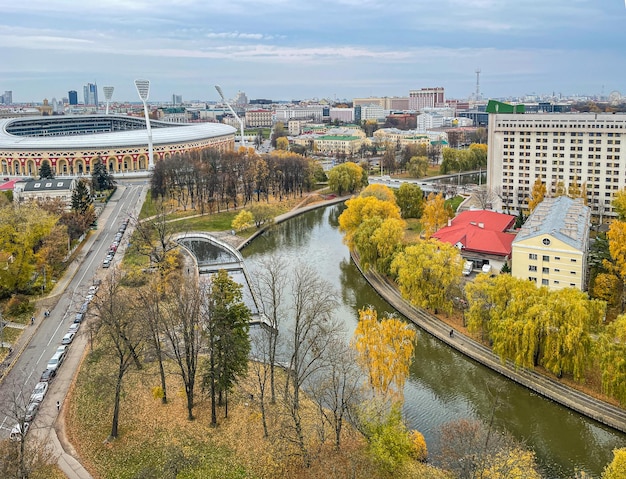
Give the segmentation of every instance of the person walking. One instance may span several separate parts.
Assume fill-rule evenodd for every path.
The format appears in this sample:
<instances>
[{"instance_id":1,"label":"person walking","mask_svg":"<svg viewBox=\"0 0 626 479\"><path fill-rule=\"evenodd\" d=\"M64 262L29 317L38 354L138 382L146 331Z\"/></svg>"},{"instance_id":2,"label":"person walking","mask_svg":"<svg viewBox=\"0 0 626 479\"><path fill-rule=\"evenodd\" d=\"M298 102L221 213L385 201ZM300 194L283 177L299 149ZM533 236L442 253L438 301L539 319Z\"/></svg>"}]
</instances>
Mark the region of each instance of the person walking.
<instances>
[{"instance_id":1,"label":"person walking","mask_svg":"<svg viewBox=\"0 0 626 479\"><path fill-rule=\"evenodd\" d=\"M57 401L56 403L57 411L60 411L60 401Z\"/></svg>"},{"instance_id":2,"label":"person walking","mask_svg":"<svg viewBox=\"0 0 626 479\"><path fill-rule=\"evenodd\" d=\"M34 325L35 317L33 316L31 316L31 325Z\"/></svg>"}]
</instances>

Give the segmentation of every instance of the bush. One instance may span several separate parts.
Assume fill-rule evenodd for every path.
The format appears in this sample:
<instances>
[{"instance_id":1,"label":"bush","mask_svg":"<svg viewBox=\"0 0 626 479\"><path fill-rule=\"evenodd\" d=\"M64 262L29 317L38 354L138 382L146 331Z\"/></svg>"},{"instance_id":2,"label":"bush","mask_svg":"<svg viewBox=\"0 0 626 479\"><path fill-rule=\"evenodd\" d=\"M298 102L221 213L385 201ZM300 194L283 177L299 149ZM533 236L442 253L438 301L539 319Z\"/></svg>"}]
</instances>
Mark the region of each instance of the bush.
<instances>
[{"instance_id":1,"label":"bush","mask_svg":"<svg viewBox=\"0 0 626 479\"><path fill-rule=\"evenodd\" d=\"M8 301L5 311L6 316L15 317L31 314L34 310L34 305L31 304L29 298L25 296L21 295L15 295Z\"/></svg>"}]
</instances>

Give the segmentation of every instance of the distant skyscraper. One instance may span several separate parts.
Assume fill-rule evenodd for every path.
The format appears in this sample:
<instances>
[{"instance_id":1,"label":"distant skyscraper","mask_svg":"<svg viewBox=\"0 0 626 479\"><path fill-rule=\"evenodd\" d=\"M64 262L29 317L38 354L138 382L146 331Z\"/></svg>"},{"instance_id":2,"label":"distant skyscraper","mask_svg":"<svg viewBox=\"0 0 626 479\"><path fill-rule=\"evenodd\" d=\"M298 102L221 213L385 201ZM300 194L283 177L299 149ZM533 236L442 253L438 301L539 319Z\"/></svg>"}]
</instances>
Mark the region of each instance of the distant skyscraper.
<instances>
[{"instance_id":1,"label":"distant skyscraper","mask_svg":"<svg viewBox=\"0 0 626 479\"><path fill-rule=\"evenodd\" d=\"M173 94L172 97L172 104L175 105L181 105L183 101L182 100L182 95Z\"/></svg>"},{"instance_id":2,"label":"distant skyscraper","mask_svg":"<svg viewBox=\"0 0 626 479\"><path fill-rule=\"evenodd\" d=\"M97 84L89 83L83 87L84 93L84 105L93 105L98 106L98 97Z\"/></svg>"},{"instance_id":3,"label":"distant skyscraper","mask_svg":"<svg viewBox=\"0 0 626 479\"><path fill-rule=\"evenodd\" d=\"M5 91L3 95L2 94L3 99L3 103L6 105L9 105L13 103L12 98L12 91Z\"/></svg>"},{"instance_id":4,"label":"distant skyscraper","mask_svg":"<svg viewBox=\"0 0 626 479\"><path fill-rule=\"evenodd\" d=\"M69 105L78 105L78 99L77 92L73 90L72 90L68 92L69 100Z\"/></svg>"}]
</instances>

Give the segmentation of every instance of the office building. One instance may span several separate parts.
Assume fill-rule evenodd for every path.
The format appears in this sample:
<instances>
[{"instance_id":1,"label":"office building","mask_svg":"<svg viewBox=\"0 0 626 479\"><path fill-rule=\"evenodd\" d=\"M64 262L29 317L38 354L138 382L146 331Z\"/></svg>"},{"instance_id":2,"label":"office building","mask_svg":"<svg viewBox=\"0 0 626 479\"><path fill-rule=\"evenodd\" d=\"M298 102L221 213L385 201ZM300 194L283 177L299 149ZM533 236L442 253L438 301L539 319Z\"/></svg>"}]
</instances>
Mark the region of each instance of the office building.
<instances>
[{"instance_id":1,"label":"office building","mask_svg":"<svg viewBox=\"0 0 626 479\"><path fill-rule=\"evenodd\" d=\"M68 91L69 103L69 105L78 105L78 99L77 92L73 90L69 90L71 91Z\"/></svg>"},{"instance_id":2,"label":"office building","mask_svg":"<svg viewBox=\"0 0 626 479\"><path fill-rule=\"evenodd\" d=\"M172 97L172 104L175 105L180 105L183 103L182 96L182 95L173 94Z\"/></svg>"},{"instance_id":3,"label":"office building","mask_svg":"<svg viewBox=\"0 0 626 479\"><path fill-rule=\"evenodd\" d=\"M91 105L98 106L98 93L96 84L89 83L83 87L84 97L84 105Z\"/></svg>"},{"instance_id":4,"label":"office building","mask_svg":"<svg viewBox=\"0 0 626 479\"><path fill-rule=\"evenodd\" d=\"M2 95L0 99L1 99L0 103L7 105L11 105L13 103L12 96L12 91L4 91L4 94Z\"/></svg>"},{"instance_id":5,"label":"office building","mask_svg":"<svg viewBox=\"0 0 626 479\"><path fill-rule=\"evenodd\" d=\"M565 114L489 114L487 185L495 194L494 208L515 214L521 208L525 208L535 180L539 177L547 189L547 196L554 195L558 189L579 188L583 193L594 219L601 222L605 216L614 216L612 202L615 192L626 187L626 153L622 152L622 140L626 140L626 114L587 113Z\"/></svg>"},{"instance_id":6,"label":"office building","mask_svg":"<svg viewBox=\"0 0 626 479\"><path fill-rule=\"evenodd\" d=\"M415 111L419 111L425 108L445 107L445 93L443 87L435 87L433 88L423 88L419 90L411 90L409 93L409 100L408 104L409 110Z\"/></svg>"}]
</instances>

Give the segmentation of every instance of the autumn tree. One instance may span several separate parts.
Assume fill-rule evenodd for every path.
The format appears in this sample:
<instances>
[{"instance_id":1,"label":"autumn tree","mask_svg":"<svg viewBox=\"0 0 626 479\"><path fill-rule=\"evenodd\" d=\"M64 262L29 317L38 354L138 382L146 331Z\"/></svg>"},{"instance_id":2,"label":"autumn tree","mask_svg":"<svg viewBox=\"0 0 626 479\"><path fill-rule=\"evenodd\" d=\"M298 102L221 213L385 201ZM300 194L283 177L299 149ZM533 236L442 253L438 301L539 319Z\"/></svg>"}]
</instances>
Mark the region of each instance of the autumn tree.
<instances>
[{"instance_id":1,"label":"autumn tree","mask_svg":"<svg viewBox=\"0 0 626 479\"><path fill-rule=\"evenodd\" d=\"M276 149L281 150L288 150L289 148L289 142L287 138L285 137L280 137L276 139Z\"/></svg>"},{"instance_id":2,"label":"autumn tree","mask_svg":"<svg viewBox=\"0 0 626 479\"><path fill-rule=\"evenodd\" d=\"M618 215L618 220L622 221L626 221L626 189L623 189L616 192L612 202L612 205L616 214Z\"/></svg>"},{"instance_id":3,"label":"autumn tree","mask_svg":"<svg viewBox=\"0 0 626 479\"><path fill-rule=\"evenodd\" d=\"M364 172L363 168L356 164L351 162L346 162L332 168L328 173L328 185L331 191L335 192L339 195L342 195L346 193L353 193L367 184L364 180Z\"/></svg>"},{"instance_id":4,"label":"autumn tree","mask_svg":"<svg viewBox=\"0 0 626 479\"><path fill-rule=\"evenodd\" d=\"M444 199L441 193L436 194L430 193L424 205L423 212L421 219L425 237L427 239L438 230L447 224L448 219L451 217L450 211L446 208Z\"/></svg>"},{"instance_id":5,"label":"autumn tree","mask_svg":"<svg viewBox=\"0 0 626 479\"><path fill-rule=\"evenodd\" d=\"M392 189L382 184L375 183L369 185L360 193L360 197L366 197L373 196L382 201L389 201L395 203L396 201L394 193Z\"/></svg>"},{"instance_id":6,"label":"autumn tree","mask_svg":"<svg viewBox=\"0 0 626 479\"><path fill-rule=\"evenodd\" d=\"M424 200L424 195L421 189L418 185L411 183L403 182L400 187L394 191L396 202L400 209L402 218L406 219L409 218L420 218L423 212Z\"/></svg>"},{"instance_id":7,"label":"autumn tree","mask_svg":"<svg viewBox=\"0 0 626 479\"><path fill-rule=\"evenodd\" d=\"M359 310L359 321L353 336L352 345L358 354L358 362L367 373L369 385L377 394L395 401L401 401L403 397L403 388L408 376L414 353L415 329L405 322L395 317L389 317L379 320L376 311L372 306Z\"/></svg>"},{"instance_id":8,"label":"autumn tree","mask_svg":"<svg viewBox=\"0 0 626 479\"><path fill-rule=\"evenodd\" d=\"M416 156L411 158L408 164L408 170L411 176L415 178L422 178L427 175L429 162L428 161L428 157L424 156Z\"/></svg>"},{"instance_id":9,"label":"autumn tree","mask_svg":"<svg viewBox=\"0 0 626 479\"><path fill-rule=\"evenodd\" d=\"M607 465L602 474L601 479L626 479L626 448L618 448L613 450L613 459L611 463Z\"/></svg>"},{"instance_id":10,"label":"autumn tree","mask_svg":"<svg viewBox=\"0 0 626 479\"><path fill-rule=\"evenodd\" d=\"M621 312L623 313L625 309L626 295L626 222L617 220L612 222L607 233L607 237L609 244L609 250L612 260L611 268L620 277L621 283L621 300L622 298Z\"/></svg>"},{"instance_id":11,"label":"autumn tree","mask_svg":"<svg viewBox=\"0 0 626 479\"><path fill-rule=\"evenodd\" d=\"M546 195L547 191L545 183L542 182L540 177L537 177L533 185L530 195L527 199L528 209L529 213L532 213L537 206L542 202Z\"/></svg>"},{"instance_id":12,"label":"autumn tree","mask_svg":"<svg viewBox=\"0 0 626 479\"><path fill-rule=\"evenodd\" d=\"M254 216L251 212L246 210L242 210L241 212L236 215L231 224L232 229L235 231L240 231L246 229L250 227L254 224Z\"/></svg>"},{"instance_id":13,"label":"autumn tree","mask_svg":"<svg viewBox=\"0 0 626 479\"><path fill-rule=\"evenodd\" d=\"M142 351L145 337L141 322L137 321L133 309L134 299L121 289L119 279L115 273L99 288L98 295L92 303L95 318L94 329L100 340L100 353L110 353L116 360L116 372L114 392L114 400L110 439L118 438L118 430L123 381L126 375L132 366L141 369L140 355Z\"/></svg>"},{"instance_id":14,"label":"autumn tree","mask_svg":"<svg viewBox=\"0 0 626 479\"><path fill-rule=\"evenodd\" d=\"M626 356L626 315L620 315L615 321L608 325L601 335L598 352L602 377L602 386L605 393L619 401L622 406L626 404L626 363L623 361Z\"/></svg>"},{"instance_id":15,"label":"autumn tree","mask_svg":"<svg viewBox=\"0 0 626 479\"><path fill-rule=\"evenodd\" d=\"M452 300L458 288L462 271L462 262L459 250L452 245L434 240L424 240L408 247L396 256L391 265L391 271L397 275L397 281L403 296L415 306L428 309L450 313L453 308Z\"/></svg>"}]
</instances>

